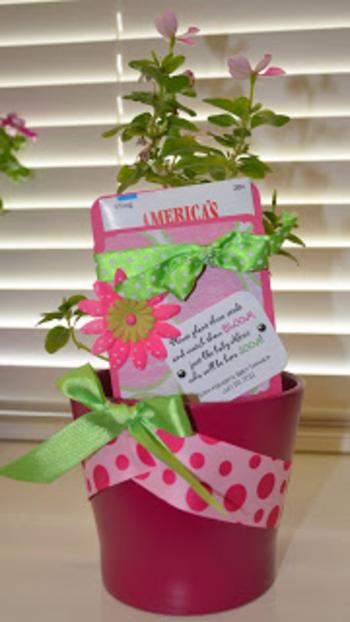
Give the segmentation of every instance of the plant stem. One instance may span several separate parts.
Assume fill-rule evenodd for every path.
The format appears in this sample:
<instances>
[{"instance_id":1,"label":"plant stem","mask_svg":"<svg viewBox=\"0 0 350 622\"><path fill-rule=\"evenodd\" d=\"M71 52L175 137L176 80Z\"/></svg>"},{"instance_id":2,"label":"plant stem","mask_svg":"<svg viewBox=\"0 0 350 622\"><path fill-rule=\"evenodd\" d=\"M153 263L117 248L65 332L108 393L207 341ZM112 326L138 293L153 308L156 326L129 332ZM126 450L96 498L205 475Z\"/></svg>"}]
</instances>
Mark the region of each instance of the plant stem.
<instances>
[{"instance_id":1,"label":"plant stem","mask_svg":"<svg viewBox=\"0 0 350 622\"><path fill-rule=\"evenodd\" d=\"M92 354L91 350L89 347L79 340L77 338L73 327L70 327L70 333L72 340L74 344L78 349L82 349ZM108 358L102 355L97 355L97 354L93 356L95 356L100 359L108 362Z\"/></svg>"}]
</instances>

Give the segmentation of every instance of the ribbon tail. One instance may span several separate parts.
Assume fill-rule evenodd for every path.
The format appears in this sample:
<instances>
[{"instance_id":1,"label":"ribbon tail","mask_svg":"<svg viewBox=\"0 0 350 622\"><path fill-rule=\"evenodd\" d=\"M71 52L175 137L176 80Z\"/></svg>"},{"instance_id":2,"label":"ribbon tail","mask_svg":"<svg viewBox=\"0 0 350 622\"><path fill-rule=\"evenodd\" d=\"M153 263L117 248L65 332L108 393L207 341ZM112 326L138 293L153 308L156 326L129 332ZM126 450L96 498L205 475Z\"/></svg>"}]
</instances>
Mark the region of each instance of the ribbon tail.
<instances>
[{"instance_id":1,"label":"ribbon tail","mask_svg":"<svg viewBox=\"0 0 350 622\"><path fill-rule=\"evenodd\" d=\"M129 425L128 429L130 434L144 447L160 460L172 469L189 484L194 491L207 503L213 507L221 514L227 518L228 514L221 504L217 501L199 481L174 455L160 439L155 432L155 427L147 421L140 421Z\"/></svg>"},{"instance_id":2,"label":"ribbon tail","mask_svg":"<svg viewBox=\"0 0 350 622\"><path fill-rule=\"evenodd\" d=\"M0 468L0 475L11 479L36 483L50 483L55 480L78 464L118 435L126 426L121 425L104 413L92 411L69 424L61 430L26 454Z\"/></svg>"}]
</instances>

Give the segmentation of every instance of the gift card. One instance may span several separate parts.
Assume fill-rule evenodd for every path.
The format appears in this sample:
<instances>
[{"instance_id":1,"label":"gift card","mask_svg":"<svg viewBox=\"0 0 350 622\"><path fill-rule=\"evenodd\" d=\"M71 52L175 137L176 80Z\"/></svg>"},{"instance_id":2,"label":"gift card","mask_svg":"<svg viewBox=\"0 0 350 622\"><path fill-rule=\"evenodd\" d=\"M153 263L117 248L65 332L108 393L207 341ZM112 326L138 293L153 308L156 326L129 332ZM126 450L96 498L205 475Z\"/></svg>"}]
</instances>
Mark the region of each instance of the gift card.
<instances>
[{"instance_id":1,"label":"gift card","mask_svg":"<svg viewBox=\"0 0 350 622\"><path fill-rule=\"evenodd\" d=\"M231 400L247 392L283 370L287 362L287 353L262 307L254 296L247 292L237 292L179 325L181 336L171 340L168 345L168 364L177 378L182 392L196 396L200 401L214 402Z\"/></svg>"},{"instance_id":2,"label":"gift card","mask_svg":"<svg viewBox=\"0 0 350 622\"><path fill-rule=\"evenodd\" d=\"M116 269L122 267L128 279L142 277L143 271L152 267L154 253L148 251L159 247L161 261L163 254L167 258L167 250L186 245L212 245L232 230L258 234L264 233L259 192L256 186L248 180L239 178L221 182L101 197L92 206L92 222L95 256L98 279L112 284ZM190 295L182 301L169 294L165 302L171 304L180 304L181 312L170 321L177 325L196 318L211 306L230 298L235 292L246 291L253 295L264 309L273 325L273 307L268 270L238 273L207 264ZM147 363L142 371L136 368L130 357L120 369L111 368L111 375L114 395L132 399L142 399L148 396L174 394L183 388L178 382L178 378L169 365L169 357L157 360L155 344L147 341L138 344L138 350L146 349L146 353L142 353L143 359L147 358ZM280 376L276 376L253 387L255 393L277 394L281 391ZM168 349L168 337L163 339L163 347ZM127 259L122 261L122 253L128 253ZM226 399L231 399L228 392Z\"/></svg>"}]
</instances>

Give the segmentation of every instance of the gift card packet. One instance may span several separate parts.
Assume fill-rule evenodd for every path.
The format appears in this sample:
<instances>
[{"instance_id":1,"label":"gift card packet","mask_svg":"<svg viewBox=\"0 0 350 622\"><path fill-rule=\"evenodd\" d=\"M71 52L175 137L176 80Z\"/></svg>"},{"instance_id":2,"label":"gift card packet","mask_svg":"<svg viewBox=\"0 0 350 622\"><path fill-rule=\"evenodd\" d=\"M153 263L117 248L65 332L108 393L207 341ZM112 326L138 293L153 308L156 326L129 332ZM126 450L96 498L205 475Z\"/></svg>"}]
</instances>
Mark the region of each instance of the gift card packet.
<instances>
[{"instance_id":1,"label":"gift card packet","mask_svg":"<svg viewBox=\"0 0 350 622\"><path fill-rule=\"evenodd\" d=\"M236 272L208 265L198 279L195 288L186 300L182 301L169 294L163 304L179 304L182 310L168 322L182 333L177 339L162 339L167 352L167 359L159 360L147 352L147 366L140 372L129 358L119 370L111 366L112 385L115 397L138 399L151 396L184 393L192 399L202 401L225 401L240 396L241 400L247 395L277 394L282 390L280 373L286 362L286 354L275 333L273 307L268 270L252 272ZM92 223L95 257L115 251L142 250L140 272L148 266L147 249L159 245L194 244L209 245L232 230L257 234L264 233L259 192L256 185L245 179L235 179L227 181L175 188L151 190L127 194L102 196L92 205ZM102 269L97 258L97 275L100 280L112 281L118 265L111 254L110 270Z\"/></svg>"}]
</instances>

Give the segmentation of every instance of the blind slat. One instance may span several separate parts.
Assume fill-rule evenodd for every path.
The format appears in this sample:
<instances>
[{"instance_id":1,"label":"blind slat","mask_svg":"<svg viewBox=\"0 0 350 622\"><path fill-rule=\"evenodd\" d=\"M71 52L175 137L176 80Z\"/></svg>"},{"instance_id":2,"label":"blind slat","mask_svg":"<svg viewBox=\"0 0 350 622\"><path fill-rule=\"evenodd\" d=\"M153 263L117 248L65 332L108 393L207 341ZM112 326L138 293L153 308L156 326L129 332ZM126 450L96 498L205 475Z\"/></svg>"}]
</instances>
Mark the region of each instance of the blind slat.
<instances>
[{"instance_id":1,"label":"blind slat","mask_svg":"<svg viewBox=\"0 0 350 622\"><path fill-rule=\"evenodd\" d=\"M70 44L65 44L54 46L19 47L14 49L2 48L0 58L0 87L41 86L47 84L74 84L115 82L115 64L113 54L115 50L115 41L110 42L102 42Z\"/></svg>"},{"instance_id":2,"label":"blind slat","mask_svg":"<svg viewBox=\"0 0 350 622\"><path fill-rule=\"evenodd\" d=\"M349 28L339 28L327 31L327 46L325 46L325 30L309 30L273 33L226 34L206 37L196 36L196 45L190 46L186 50L186 67L190 67L198 78L216 78L228 76L227 59L235 54L243 54L251 58L253 63L257 62L267 50L272 54L274 64L282 66L289 76L294 75L302 76L311 74L342 72L350 72L350 56L344 53L349 41ZM147 48L153 49L160 54L164 54L166 49L162 39L159 37L145 40L120 41L116 50L121 54L123 69L121 76L122 80L131 81L137 80L139 73L128 66L130 60L143 57ZM233 89L236 83L232 80Z\"/></svg>"},{"instance_id":3,"label":"blind slat","mask_svg":"<svg viewBox=\"0 0 350 622\"><path fill-rule=\"evenodd\" d=\"M199 25L204 33L221 33L242 32L253 33L257 31L292 30L316 28L335 28L350 25L350 8L348 0L337 0L336 11L334 5L327 0L317 0L316 6L312 3L306 3L302 0L295 0L291 3L283 3L283 12L281 3L273 2L263 3L259 0L247 0L243 3L232 4L232 0L219 0L214 3L206 3L205 11L198 10L198 0L177 0L175 9L184 29L189 25ZM122 0L119 5L123 18L123 37L132 39L154 36L153 15L161 14L165 9L163 0L155 0L144 4L134 0Z\"/></svg>"},{"instance_id":4,"label":"blind slat","mask_svg":"<svg viewBox=\"0 0 350 622\"><path fill-rule=\"evenodd\" d=\"M115 14L115 0L103 0L103 11L100 4L92 0L79 1L55 0L48 1L44 0L39 3L29 3L25 5L21 3L1 7L0 32L1 46L18 46L32 44L52 44L73 41L97 41L115 39L115 23L113 18Z\"/></svg>"}]
</instances>

